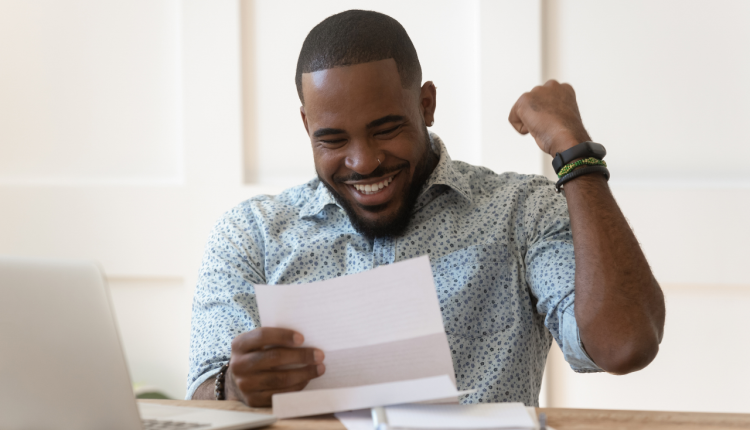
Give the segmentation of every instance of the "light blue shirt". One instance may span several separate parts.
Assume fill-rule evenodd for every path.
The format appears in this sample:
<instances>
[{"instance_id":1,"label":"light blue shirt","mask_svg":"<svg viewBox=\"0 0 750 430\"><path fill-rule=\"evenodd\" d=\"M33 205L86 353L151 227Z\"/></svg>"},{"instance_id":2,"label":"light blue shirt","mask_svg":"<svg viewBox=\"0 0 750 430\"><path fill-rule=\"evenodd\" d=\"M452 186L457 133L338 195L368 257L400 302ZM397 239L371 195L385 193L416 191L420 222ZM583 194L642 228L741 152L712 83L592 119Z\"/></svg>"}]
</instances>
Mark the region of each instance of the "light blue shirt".
<instances>
[{"instance_id":1,"label":"light blue shirt","mask_svg":"<svg viewBox=\"0 0 750 430\"><path fill-rule=\"evenodd\" d=\"M441 148L440 160L419 196L409 225L402 237L369 241L355 231L344 211L318 178L277 195L250 198L225 214L214 226L206 248L193 303L187 399L191 398L196 388L207 379L214 376L230 356L232 338L260 326L253 284L284 284L312 282L355 273L418 256L429 255L459 390L477 389L475 393L461 397L462 403L491 402L522 402L530 406L537 404L546 359L553 337L576 372L602 371L583 350L574 313L574 252L566 199L555 191L552 182L541 176L511 173L497 174L488 169L451 160L442 141L433 133L432 142Z\"/></svg>"}]
</instances>

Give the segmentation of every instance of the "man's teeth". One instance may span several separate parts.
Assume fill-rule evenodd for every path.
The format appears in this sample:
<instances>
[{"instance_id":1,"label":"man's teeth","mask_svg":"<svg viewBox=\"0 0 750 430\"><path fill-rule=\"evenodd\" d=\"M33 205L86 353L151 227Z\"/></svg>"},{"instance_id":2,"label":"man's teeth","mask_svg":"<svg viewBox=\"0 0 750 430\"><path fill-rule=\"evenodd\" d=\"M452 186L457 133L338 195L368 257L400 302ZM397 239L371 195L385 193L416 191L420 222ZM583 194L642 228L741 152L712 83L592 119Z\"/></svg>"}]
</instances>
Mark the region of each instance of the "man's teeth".
<instances>
[{"instance_id":1,"label":"man's teeth","mask_svg":"<svg viewBox=\"0 0 750 430\"><path fill-rule=\"evenodd\" d=\"M373 194L378 192L389 185L392 181L394 177L390 177L378 183L372 184L363 185L357 184L352 184L356 189L366 195Z\"/></svg>"}]
</instances>

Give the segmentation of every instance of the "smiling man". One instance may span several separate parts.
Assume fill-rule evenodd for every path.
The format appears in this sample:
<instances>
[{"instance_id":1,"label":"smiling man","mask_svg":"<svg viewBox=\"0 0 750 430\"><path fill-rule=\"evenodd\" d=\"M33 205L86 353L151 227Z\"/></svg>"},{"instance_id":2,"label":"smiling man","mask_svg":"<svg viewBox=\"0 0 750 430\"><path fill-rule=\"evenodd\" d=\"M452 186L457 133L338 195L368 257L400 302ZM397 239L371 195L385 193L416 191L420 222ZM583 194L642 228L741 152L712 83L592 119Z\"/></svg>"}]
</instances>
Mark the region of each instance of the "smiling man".
<instances>
[{"instance_id":1,"label":"smiling man","mask_svg":"<svg viewBox=\"0 0 750 430\"><path fill-rule=\"evenodd\" d=\"M431 122L435 106L435 86L429 81L423 90L419 85L420 73L406 79L418 79L404 88L396 61L392 57L343 67L336 67L300 73L300 97L304 104L301 108L302 119L311 138L316 169L320 180L348 215L353 227L368 239L399 236L408 226L414 206L422 188L439 161L438 151L433 148L425 124L426 119ZM301 67L306 58L300 57ZM375 58L387 55L379 53Z\"/></svg>"},{"instance_id":2,"label":"smiling man","mask_svg":"<svg viewBox=\"0 0 750 430\"><path fill-rule=\"evenodd\" d=\"M390 17L375 12L347 11L325 19L307 35L295 71L301 117L312 146L318 178L278 195L254 197L226 213L215 226L207 247L194 300L187 398L237 399L253 406L268 406L273 394L304 389L308 381L325 373L325 351L302 347L304 333L260 325L253 285L311 282L354 273L421 255L429 256L460 390L477 389L461 399L464 403L514 401L536 406L547 353L554 338L574 371L623 374L643 368L656 356L664 325L664 299L633 234L608 189L603 147L590 141L580 117L572 87L552 81L521 96L508 117L513 128L533 136L541 150L555 156L565 194L557 194L554 184L541 176L500 173L452 160L440 138L427 130L433 124L437 98L435 84L424 82L417 54L404 28Z\"/></svg>"}]
</instances>

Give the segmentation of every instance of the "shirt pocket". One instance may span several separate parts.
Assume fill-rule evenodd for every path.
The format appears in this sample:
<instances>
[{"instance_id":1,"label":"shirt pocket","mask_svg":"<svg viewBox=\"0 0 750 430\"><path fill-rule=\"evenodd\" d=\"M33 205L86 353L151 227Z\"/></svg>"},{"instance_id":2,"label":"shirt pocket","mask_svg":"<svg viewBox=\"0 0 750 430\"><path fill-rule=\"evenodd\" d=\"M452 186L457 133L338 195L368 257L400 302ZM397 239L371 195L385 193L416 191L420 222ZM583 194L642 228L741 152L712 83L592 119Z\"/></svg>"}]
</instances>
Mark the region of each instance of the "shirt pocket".
<instances>
[{"instance_id":1,"label":"shirt pocket","mask_svg":"<svg viewBox=\"0 0 750 430\"><path fill-rule=\"evenodd\" d=\"M480 338L492 335L513 326L516 322L515 317L518 299L513 300L513 277L509 269L512 265L505 247L486 244L480 244L457 250L432 262L432 266L438 298L445 328L447 334L467 338Z\"/></svg>"}]
</instances>

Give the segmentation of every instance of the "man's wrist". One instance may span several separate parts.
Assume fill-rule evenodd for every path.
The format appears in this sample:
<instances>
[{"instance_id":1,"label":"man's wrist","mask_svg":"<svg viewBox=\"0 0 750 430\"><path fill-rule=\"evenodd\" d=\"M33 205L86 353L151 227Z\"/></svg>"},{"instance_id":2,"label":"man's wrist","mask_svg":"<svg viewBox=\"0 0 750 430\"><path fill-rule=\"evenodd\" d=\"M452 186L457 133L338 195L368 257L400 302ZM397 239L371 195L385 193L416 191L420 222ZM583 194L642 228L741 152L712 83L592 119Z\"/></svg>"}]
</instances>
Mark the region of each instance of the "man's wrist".
<instances>
[{"instance_id":1,"label":"man's wrist","mask_svg":"<svg viewBox=\"0 0 750 430\"><path fill-rule=\"evenodd\" d=\"M574 136L573 134L569 134L565 133L555 137L554 141L550 144L548 153L553 157L555 157L557 153L561 153L571 148L576 146L580 143L591 140L587 133L583 133L579 136Z\"/></svg>"},{"instance_id":2,"label":"man's wrist","mask_svg":"<svg viewBox=\"0 0 750 430\"><path fill-rule=\"evenodd\" d=\"M607 178L600 174L589 174L577 177L571 180L564 185L564 196L567 198L578 193L584 193L590 196L593 190L609 190Z\"/></svg>"}]
</instances>

